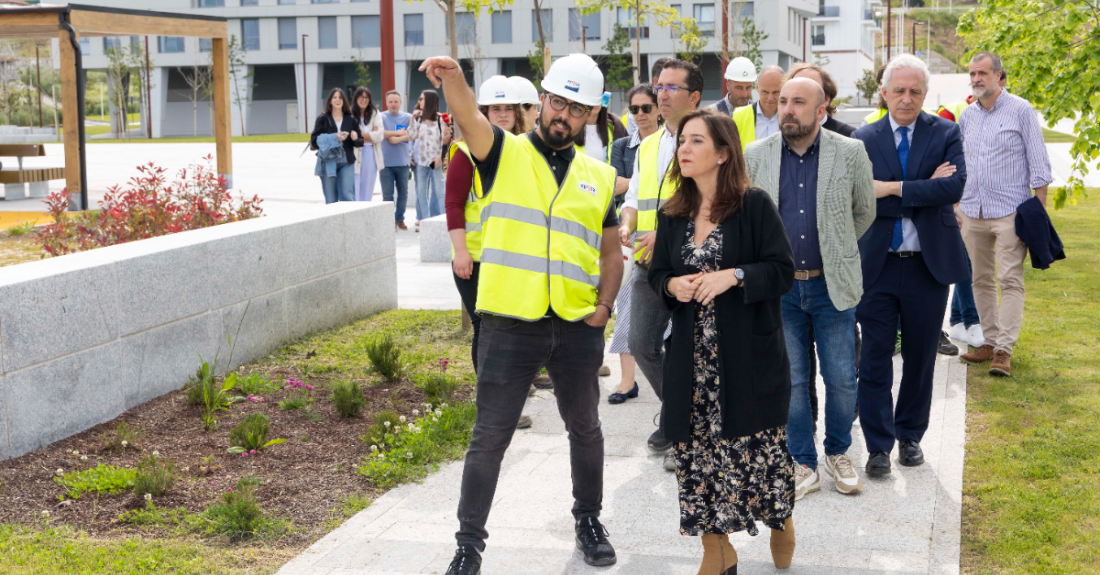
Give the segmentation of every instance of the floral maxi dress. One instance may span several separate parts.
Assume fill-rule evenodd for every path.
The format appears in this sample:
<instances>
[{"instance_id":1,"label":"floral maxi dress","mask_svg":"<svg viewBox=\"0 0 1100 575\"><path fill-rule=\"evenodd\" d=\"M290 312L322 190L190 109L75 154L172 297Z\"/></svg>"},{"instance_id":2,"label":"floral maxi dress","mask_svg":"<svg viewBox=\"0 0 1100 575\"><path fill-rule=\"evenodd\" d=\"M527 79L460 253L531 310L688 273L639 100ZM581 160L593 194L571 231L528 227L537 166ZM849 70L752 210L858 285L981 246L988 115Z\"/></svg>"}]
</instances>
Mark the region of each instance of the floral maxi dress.
<instances>
[{"instance_id":1,"label":"floral maxi dress","mask_svg":"<svg viewBox=\"0 0 1100 575\"><path fill-rule=\"evenodd\" d=\"M788 451L785 426L764 430L753 435L729 439L722 439L722 417L719 399L719 337L716 320L715 301L704 307L695 302L693 381L690 441L676 443L673 448L679 492L681 535L697 536L705 533L726 534L746 530L753 536L759 534L755 519L774 529L782 529L784 522L794 512L794 463ZM690 221L682 253L686 267L695 271L713 272L721 269L722 236L720 224L710 233L701 246L696 246L694 240L695 224Z\"/></svg>"}]
</instances>

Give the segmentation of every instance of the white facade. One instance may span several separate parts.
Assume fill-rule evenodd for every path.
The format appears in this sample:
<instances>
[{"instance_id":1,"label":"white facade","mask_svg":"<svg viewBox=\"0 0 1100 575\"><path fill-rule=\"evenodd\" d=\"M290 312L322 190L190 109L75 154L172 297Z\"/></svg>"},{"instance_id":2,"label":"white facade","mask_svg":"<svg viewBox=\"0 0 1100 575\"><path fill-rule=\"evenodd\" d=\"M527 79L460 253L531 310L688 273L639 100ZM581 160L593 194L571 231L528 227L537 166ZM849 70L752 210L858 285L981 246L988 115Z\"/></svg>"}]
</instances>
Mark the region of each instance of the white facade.
<instances>
[{"instance_id":1,"label":"white facade","mask_svg":"<svg viewBox=\"0 0 1100 575\"><path fill-rule=\"evenodd\" d=\"M810 21L811 30L809 34L813 51L819 59L829 61L824 67L837 83L839 98L852 97L852 103L856 104L857 93L856 85L866 69L874 69L876 49L876 34L881 31L874 14L876 8L881 5L881 0L820 0L817 15Z\"/></svg>"},{"instance_id":2,"label":"white facade","mask_svg":"<svg viewBox=\"0 0 1100 575\"><path fill-rule=\"evenodd\" d=\"M191 13L229 18L229 32L247 45L246 64L255 77L235 88L247 94L243 111L248 134L300 132L312 126L328 90L336 86L346 89L357 84L352 58L370 62L370 87L376 104L381 103L379 2L361 0L87 0L83 3L122 8ZM458 13L459 56L470 68L475 83L493 74L530 75L528 56L538 38L532 5L517 3L493 15L483 12L477 18ZM149 37L152 66L153 137L192 135L196 122L189 91L180 73L208 61L198 39L161 39ZM394 2L395 73L398 91L403 93L408 108L419 92L432 86L416 68L425 57L448 53L446 18L433 2ZM761 0L740 3L768 35L761 45L765 65L777 64L785 68L809 57L809 18L818 11L814 0ZM604 48L617 20L627 24L629 16L619 9L581 17L571 0L545 0L543 25L554 57L582 51L594 56L606 55ZM698 19L700 28L713 30L700 62L706 82L704 102L720 98L722 72L717 53L721 43L721 3L705 1L670 5ZM672 55L676 48L670 29L644 25L641 43L643 79L648 77L649 63L659 57ZM85 39L85 69L105 68L104 38ZM208 102L198 103L198 134L209 135L211 128ZM232 110L234 135L241 135L241 114L234 91ZM621 107L617 92L613 95L613 108ZM304 66L301 36L305 35Z\"/></svg>"}]
</instances>

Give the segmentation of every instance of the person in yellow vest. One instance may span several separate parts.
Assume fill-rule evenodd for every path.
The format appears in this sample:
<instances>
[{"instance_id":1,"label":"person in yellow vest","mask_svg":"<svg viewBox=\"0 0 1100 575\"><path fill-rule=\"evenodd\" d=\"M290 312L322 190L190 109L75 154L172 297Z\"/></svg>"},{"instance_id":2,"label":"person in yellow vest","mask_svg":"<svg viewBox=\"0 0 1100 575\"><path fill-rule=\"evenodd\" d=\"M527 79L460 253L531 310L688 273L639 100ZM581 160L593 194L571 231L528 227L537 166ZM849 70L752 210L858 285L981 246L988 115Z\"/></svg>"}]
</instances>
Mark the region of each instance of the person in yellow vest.
<instances>
[{"instance_id":1,"label":"person in yellow vest","mask_svg":"<svg viewBox=\"0 0 1100 575\"><path fill-rule=\"evenodd\" d=\"M478 184L489 196L482 219L482 249L475 311L482 315L476 393L477 417L465 460L458 507L457 550L446 575L478 575L488 533L485 528L505 452L511 440L534 376L545 366L553 382L556 399L569 436L576 545L590 566L613 565L617 556L599 519L603 493L604 445L599 416L600 387L597 374L604 357L604 332L622 277L622 256L618 242L613 241L619 223L612 202L616 174L613 168L577 152L573 144L595 106L600 104L605 82L597 64L585 54L573 54L553 62L542 81L541 111L536 129L520 137L493 125L477 111L475 100L457 61L443 56L429 58L419 66L434 86L441 86L477 169Z\"/></svg>"},{"instance_id":2,"label":"person in yellow vest","mask_svg":"<svg viewBox=\"0 0 1100 575\"><path fill-rule=\"evenodd\" d=\"M778 66L768 66L763 69L756 82L756 89L760 97L759 101L734 110L732 117L738 129L742 151L753 141L762 139L780 131L778 111L778 98L784 82L784 71Z\"/></svg>"},{"instance_id":3,"label":"person in yellow vest","mask_svg":"<svg viewBox=\"0 0 1100 575\"><path fill-rule=\"evenodd\" d=\"M729 116L738 108L749 106L752 102L752 93L758 78L756 65L750 59L743 57L737 57L730 61L726 68L724 75L727 95L708 108Z\"/></svg>"},{"instance_id":4,"label":"person in yellow vest","mask_svg":"<svg viewBox=\"0 0 1100 575\"><path fill-rule=\"evenodd\" d=\"M628 340L631 352L658 399L662 399L664 339L669 328L669 314L662 304L661 299L648 285L647 272L653 249L658 209L676 191L665 179L675 157L677 145L674 131L683 117L697 108L702 96L704 81L701 70L693 63L670 59L664 66L654 87L660 112L665 121L664 126L642 141L639 147L625 200L621 209L622 221L619 230L620 240L625 247L634 247L636 267L632 272L631 299L631 327ZM673 445L658 429L647 440L649 449L658 453L668 453ZM674 469L674 462L666 455L665 465L670 471Z\"/></svg>"},{"instance_id":5,"label":"person in yellow vest","mask_svg":"<svg viewBox=\"0 0 1100 575\"><path fill-rule=\"evenodd\" d=\"M508 77L517 87L519 91L520 103L526 126L533 127L537 124L539 112L540 97L537 89L530 80L521 76Z\"/></svg>"},{"instance_id":6,"label":"person in yellow vest","mask_svg":"<svg viewBox=\"0 0 1100 575\"><path fill-rule=\"evenodd\" d=\"M964 101L951 102L940 106L936 111L936 115L957 123L963 110L976 100L973 95L969 95Z\"/></svg>"}]
</instances>

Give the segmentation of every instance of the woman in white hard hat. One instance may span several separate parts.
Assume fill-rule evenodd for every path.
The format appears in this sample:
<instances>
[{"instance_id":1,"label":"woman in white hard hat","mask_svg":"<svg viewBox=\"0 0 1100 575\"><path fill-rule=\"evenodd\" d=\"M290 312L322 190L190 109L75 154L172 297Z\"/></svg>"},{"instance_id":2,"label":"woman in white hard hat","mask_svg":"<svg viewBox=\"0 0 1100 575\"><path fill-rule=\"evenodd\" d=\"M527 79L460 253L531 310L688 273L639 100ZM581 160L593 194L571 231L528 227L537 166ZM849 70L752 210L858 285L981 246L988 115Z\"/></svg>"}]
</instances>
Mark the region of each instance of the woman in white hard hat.
<instances>
[{"instance_id":1,"label":"woman in white hard hat","mask_svg":"<svg viewBox=\"0 0 1100 575\"><path fill-rule=\"evenodd\" d=\"M540 103L539 92L532 82L526 78L519 76L508 77L516 86L519 91L520 105L527 126L532 128L537 124L539 113L539 107Z\"/></svg>"}]
</instances>

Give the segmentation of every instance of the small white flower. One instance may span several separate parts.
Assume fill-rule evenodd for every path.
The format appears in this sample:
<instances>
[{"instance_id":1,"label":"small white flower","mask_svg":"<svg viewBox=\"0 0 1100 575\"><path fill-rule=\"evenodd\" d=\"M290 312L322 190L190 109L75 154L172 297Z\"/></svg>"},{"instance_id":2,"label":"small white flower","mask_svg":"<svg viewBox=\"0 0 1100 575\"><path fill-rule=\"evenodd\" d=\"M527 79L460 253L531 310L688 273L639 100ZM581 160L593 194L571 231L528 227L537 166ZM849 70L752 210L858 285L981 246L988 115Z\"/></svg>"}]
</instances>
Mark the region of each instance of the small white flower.
<instances>
[{"instance_id":1,"label":"small white flower","mask_svg":"<svg viewBox=\"0 0 1100 575\"><path fill-rule=\"evenodd\" d=\"M410 451L409 450L406 454L406 458L409 459L410 459L413 457L413 453Z\"/></svg>"},{"instance_id":2,"label":"small white flower","mask_svg":"<svg viewBox=\"0 0 1100 575\"><path fill-rule=\"evenodd\" d=\"M151 501L152 500L152 496L150 493L146 493L143 498L147 501Z\"/></svg>"},{"instance_id":3,"label":"small white flower","mask_svg":"<svg viewBox=\"0 0 1100 575\"><path fill-rule=\"evenodd\" d=\"M409 422L408 427L409 431L415 431L416 428L414 424L410 423Z\"/></svg>"},{"instance_id":4,"label":"small white flower","mask_svg":"<svg viewBox=\"0 0 1100 575\"><path fill-rule=\"evenodd\" d=\"M371 445L371 451L373 452L377 452L378 448L377 445Z\"/></svg>"},{"instance_id":5,"label":"small white flower","mask_svg":"<svg viewBox=\"0 0 1100 575\"><path fill-rule=\"evenodd\" d=\"M425 403L424 406L427 411L431 411L432 409L432 404L430 403Z\"/></svg>"},{"instance_id":6,"label":"small white flower","mask_svg":"<svg viewBox=\"0 0 1100 575\"><path fill-rule=\"evenodd\" d=\"M42 512L42 516L48 518L50 515L50 511L46 510L43 510Z\"/></svg>"},{"instance_id":7,"label":"small white flower","mask_svg":"<svg viewBox=\"0 0 1100 575\"><path fill-rule=\"evenodd\" d=\"M385 421L384 424L385 427L387 428L391 427L391 422L389 421Z\"/></svg>"},{"instance_id":8,"label":"small white flower","mask_svg":"<svg viewBox=\"0 0 1100 575\"><path fill-rule=\"evenodd\" d=\"M79 455L79 451L77 450L73 450L71 453L74 455Z\"/></svg>"},{"instance_id":9,"label":"small white flower","mask_svg":"<svg viewBox=\"0 0 1100 575\"><path fill-rule=\"evenodd\" d=\"M432 418L433 423L434 422L438 422L438 417L434 416Z\"/></svg>"},{"instance_id":10,"label":"small white flower","mask_svg":"<svg viewBox=\"0 0 1100 575\"><path fill-rule=\"evenodd\" d=\"M447 408L447 404L446 403L442 403L440 406L441 409L443 409Z\"/></svg>"},{"instance_id":11,"label":"small white flower","mask_svg":"<svg viewBox=\"0 0 1100 575\"><path fill-rule=\"evenodd\" d=\"M378 453L378 459L383 460L385 459L385 455L382 453Z\"/></svg>"},{"instance_id":12,"label":"small white flower","mask_svg":"<svg viewBox=\"0 0 1100 575\"><path fill-rule=\"evenodd\" d=\"M87 461L87 459L88 459L86 455L82 455L81 457L80 455L80 460L83 461Z\"/></svg>"},{"instance_id":13,"label":"small white flower","mask_svg":"<svg viewBox=\"0 0 1100 575\"><path fill-rule=\"evenodd\" d=\"M440 416L443 414L441 410L438 409L434 411L435 416L439 417Z\"/></svg>"},{"instance_id":14,"label":"small white flower","mask_svg":"<svg viewBox=\"0 0 1100 575\"><path fill-rule=\"evenodd\" d=\"M419 411L414 409L412 412L413 416L417 416L419 415Z\"/></svg>"},{"instance_id":15,"label":"small white flower","mask_svg":"<svg viewBox=\"0 0 1100 575\"><path fill-rule=\"evenodd\" d=\"M402 416L399 417L399 420L401 423L405 423L407 421L406 417L402 415Z\"/></svg>"},{"instance_id":16,"label":"small white flower","mask_svg":"<svg viewBox=\"0 0 1100 575\"><path fill-rule=\"evenodd\" d=\"M158 457L160 455L159 452L160 451L155 450L152 452L152 456L154 457Z\"/></svg>"},{"instance_id":17,"label":"small white flower","mask_svg":"<svg viewBox=\"0 0 1100 575\"><path fill-rule=\"evenodd\" d=\"M58 468L55 473L56 473L56 475L60 476L64 475L64 472L62 468Z\"/></svg>"},{"instance_id":18,"label":"small white flower","mask_svg":"<svg viewBox=\"0 0 1100 575\"><path fill-rule=\"evenodd\" d=\"M128 446L128 441L126 440L122 440L121 442L121 446L125 447Z\"/></svg>"}]
</instances>

